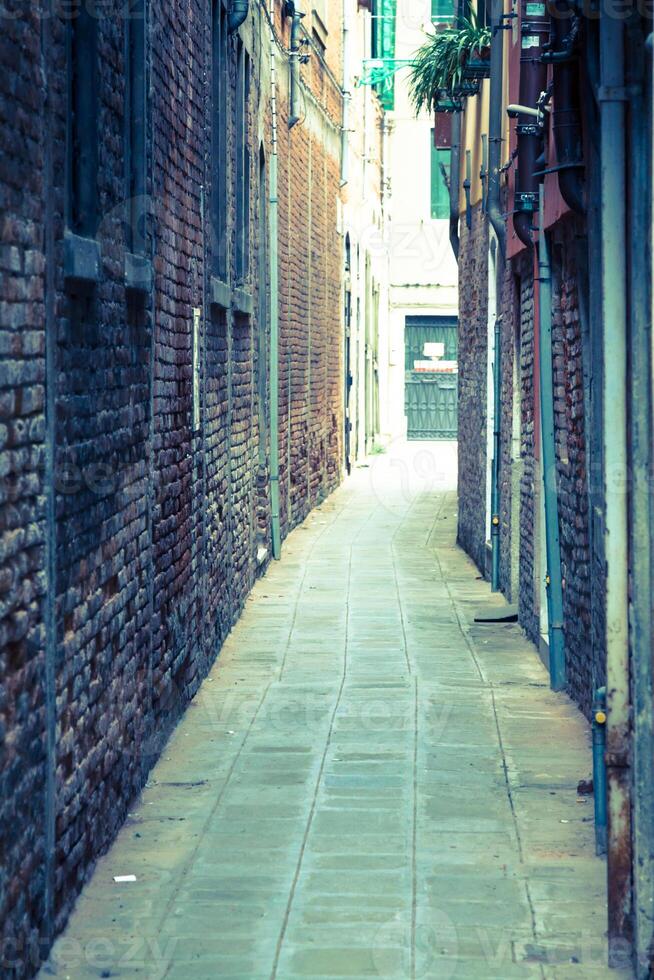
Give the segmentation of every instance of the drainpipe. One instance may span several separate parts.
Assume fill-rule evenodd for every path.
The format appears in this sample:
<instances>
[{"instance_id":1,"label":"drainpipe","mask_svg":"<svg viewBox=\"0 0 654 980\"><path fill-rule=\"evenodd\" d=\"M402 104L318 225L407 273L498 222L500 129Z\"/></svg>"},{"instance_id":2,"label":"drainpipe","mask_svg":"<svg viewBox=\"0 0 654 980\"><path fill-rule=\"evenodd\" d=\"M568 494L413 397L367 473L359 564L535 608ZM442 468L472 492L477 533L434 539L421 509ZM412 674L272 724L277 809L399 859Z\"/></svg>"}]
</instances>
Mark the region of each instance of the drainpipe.
<instances>
[{"instance_id":1,"label":"drainpipe","mask_svg":"<svg viewBox=\"0 0 654 980\"><path fill-rule=\"evenodd\" d=\"M234 33L244 22L248 14L249 0L232 0L227 22L227 29L229 34Z\"/></svg>"},{"instance_id":2,"label":"drainpipe","mask_svg":"<svg viewBox=\"0 0 654 980\"><path fill-rule=\"evenodd\" d=\"M494 381L494 414L493 457L491 477L491 534L492 556L491 586L494 593L500 590L500 467L501 433L501 352L502 293L506 250L506 227L501 198L501 180L504 115L504 59L503 0L492 0L491 9L492 36L490 66L489 149L488 198L487 212L489 221L497 237L496 264L497 285L496 294Z\"/></svg>"},{"instance_id":3,"label":"drainpipe","mask_svg":"<svg viewBox=\"0 0 654 980\"><path fill-rule=\"evenodd\" d=\"M652 294L651 238L652 234L652 142L651 88L653 80L650 42L646 45L639 17L633 15L627 23L627 83L632 87L627 139L629 194L629 256L630 354L631 446L630 515L631 537L631 680L633 719L632 754L634 929L635 972L639 979L651 976L651 958L654 952L654 835L652 821L654 810L654 683L651 639L653 630L652 605L652 499L650 474L652 470L652 350L651 346Z\"/></svg>"},{"instance_id":4,"label":"drainpipe","mask_svg":"<svg viewBox=\"0 0 654 980\"><path fill-rule=\"evenodd\" d=\"M270 459L272 546L273 559L279 560L281 556L279 446L279 280L278 257L278 138L277 115L277 77L274 28L275 0L270 0L271 97L271 149L269 183L270 292Z\"/></svg>"},{"instance_id":5,"label":"drainpipe","mask_svg":"<svg viewBox=\"0 0 654 980\"><path fill-rule=\"evenodd\" d=\"M292 16L291 25L289 62L290 68L290 113L288 121L288 129L293 128L299 121L301 117L300 92L300 40L299 42L301 20L304 14L295 9Z\"/></svg>"},{"instance_id":6,"label":"drainpipe","mask_svg":"<svg viewBox=\"0 0 654 980\"><path fill-rule=\"evenodd\" d=\"M552 691L562 691L566 685L565 645L563 627L563 596L557 488L552 336L552 289L550 257L545 225L544 188L541 183L539 198L539 240L538 244L539 292L539 327L540 391L543 485L544 495L547 566L546 578L549 638L550 678Z\"/></svg>"},{"instance_id":7,"label":"drainpipe","mask_svg":"<svg viewBox=\"0 0 654 980\"><path fill-rule=\"evenodd\" d=\"M593 781L595 826L596 854L603 857L606 853L606 833L607 815L606 780L606 688L600 688L595 692L592 708Z\"/></svg>"},{"instance_id":8,"label":"drainpipe","mask_svg":"<svg viewBox=\"0 0 654 980\"><path fill-rule=\"evenodd\" d=\"M451 153L449 194L450 214L449 236L454 256L458 261L459 253L459 225L460 169L461 127L462 121L460 113L453 113L451 123Z\"/></svg>"},{"instance_id":9,"label":"drainpipe","mask_svg":"<svg viewBox=\"0 0 654 980\"><path fill-rule=\"evenodd\" d=\"M603 373L603 418L606 548L607 738L608 830L609 963L613 966L624 965L625 945L632 941L631 878L630 721L629 687L628 498L627 490L628 456L627 384L628 380L627 335L627 291L625 202L627 198L625 134L626 104L625 81L624 26L622 21L609 16L604 9L600 19L601 86L599 94L601 118L602 306L603 357L606 368Z\"/></svg>"},{"instance_id":10,"label":"drainpipe","mask_svg":"<svg viewBox=\"0 0 654 980\"><path fill-rule=\"evenodd\" d=\"M533 220L539 205L539 177L536 172L542 170L543 130L535 119L523 113L518 115L517 135L518 151L518 175L515 199L514 229L520 240L530 248L533 243ZM537 106L541 95L547 85L547 66L541 61L549 40L550 26L545 3L522 0L519 104L533 109Z\"/></svg>"},{"instance_id":11,"label":"drainpipe","mask_svg":"<svg viewBox=\"0 0 654 980\"><path fill-rule=\"evenodd\" d=\"M576 15L570 20L568 3L560 1L551 11L551 38L549 48L543 56L544 63L553 63L553 98L552 131L556 148L558 181L561 195L568 206L577 213L585 214L583 147L580 108L581 99L579 69L579 63L576 50L579 27L579 19Z\"/></svg>"},{"instance_id":12,"label":"drainpipe","mask_svg":"<svg viewBox=\"0 0 654 980\"><path fill-rule=\"evenodd\" d=\"M341 141L341 162L340 183L344 187L349 181L349 156L350 142L349 138L350 112L352 97L350 86L350 40L349 7L350 0L343 0L342 14L343 18L342 43L343 75L342 83L343 95Z\"/></svg>"}]
</instances>

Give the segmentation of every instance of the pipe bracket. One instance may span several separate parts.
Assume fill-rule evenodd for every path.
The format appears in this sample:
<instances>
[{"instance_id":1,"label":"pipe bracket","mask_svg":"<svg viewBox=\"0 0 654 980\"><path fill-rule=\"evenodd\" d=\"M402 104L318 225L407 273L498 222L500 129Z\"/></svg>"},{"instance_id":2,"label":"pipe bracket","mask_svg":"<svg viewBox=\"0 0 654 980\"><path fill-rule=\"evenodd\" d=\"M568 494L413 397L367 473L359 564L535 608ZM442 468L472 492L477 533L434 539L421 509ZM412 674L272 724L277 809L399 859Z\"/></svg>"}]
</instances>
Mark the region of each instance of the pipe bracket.
<instances>
[{"instance_id":1,"label":"pipe bracket","mask_svg":"<svg viewBox=\"0 0 654 980\"><path fill-rule=\"evenodd\" d=\"M628 86L599 86L597 94L597 98L600 103L615 103L628 102L633 97L641 94L643 88L639 85L630 85Z\"/></svg>"}]
</instances>

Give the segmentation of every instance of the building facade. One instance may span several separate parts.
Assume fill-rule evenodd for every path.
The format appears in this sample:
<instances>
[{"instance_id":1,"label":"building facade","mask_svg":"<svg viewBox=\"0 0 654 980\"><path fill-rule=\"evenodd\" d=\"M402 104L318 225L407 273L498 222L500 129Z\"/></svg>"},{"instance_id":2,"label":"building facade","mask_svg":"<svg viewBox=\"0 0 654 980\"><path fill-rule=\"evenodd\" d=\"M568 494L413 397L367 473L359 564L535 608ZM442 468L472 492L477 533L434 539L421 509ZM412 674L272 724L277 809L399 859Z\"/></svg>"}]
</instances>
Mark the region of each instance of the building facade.
<instances>
[{"instance_id":1,"label":"building facade","mask_svg":"<svg viewBox=\"0 0 654 980\"><path fill-rule=\"evenodd\" d=\"M108 847L174 724L218 654L254 582L289 531L340 482L344 459L342 141L343 13L339 4L262 2L135 0L119 9L82 5L69 17L25 6L4 17L0 185L3 203L0 250L3 271L0 382L1 487L0 736L3 741L0 816L3 876L0 892L3 977L33 974L65 920L97 857Z\"/></svg>"},{"instance_id":2,"label":"building facade","mask_svg":"<svg viewBox=\"0 0 654 980\"><path fill-rule=\"evenodd\" d=\"M567 690L606 741L608 829L609 937L612 966L634 966L638 977L651 976L654 923L653 868L651 574L652 359L650 345L652 188L644 176L651 164L651 18L635 4L618 14L606 4L591 13L568 4L500 3L485 7L491 34L488 77L455 117L461 141L460 169L451 195L460 235L460 387L459 540L480 568L518 609L519 620L549 666L554 688Z\"/></svg>"},{"instance_id":3,"label":"building facade","mask_svg":"<svg viewBox=\"0 0 654 980\"><path fill-rule=\"evenodd\" d=\"M449 120L434 119L425 112L416 115L408 85L409 65L438 13L432 0L398 5L395 50L397 71L393 105L387 113L389 296L390 311L387 337L388 369L383 429L390 439L455 439L457 434L456 377L453 367L447 371L430 372L425 351L425 344L446 344L442 360L457 363L456 328L458 311L457 266L449 241L449 198L448 185L451 155Z\"/></svg>"}]
</instances>

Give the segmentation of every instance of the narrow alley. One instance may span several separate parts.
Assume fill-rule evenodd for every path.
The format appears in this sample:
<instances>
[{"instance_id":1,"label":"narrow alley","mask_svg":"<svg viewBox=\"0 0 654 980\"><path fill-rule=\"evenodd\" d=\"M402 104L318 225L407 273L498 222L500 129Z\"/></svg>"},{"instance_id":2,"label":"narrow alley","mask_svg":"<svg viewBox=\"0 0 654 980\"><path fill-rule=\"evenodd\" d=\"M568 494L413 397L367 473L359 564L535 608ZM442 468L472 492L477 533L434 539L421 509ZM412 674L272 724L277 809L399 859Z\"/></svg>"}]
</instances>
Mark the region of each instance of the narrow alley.
<instances>
[{"instance_id":1,"label":"narrow alley","mask_svg":"<svg viewBox=\"0 0 654 980\"><path fill-rule=\"evenodd\" d=\"M473 980L628 976L606 968L605 865L594 853L593 797L577 796L577 783L591 772L588 728L568 697L551 692L545 668L517 625L474 625L475 614L489 605L488 591L470 560L456 546L456 445L397 443L373 457L288 537L283 558L257 583L219 658L171 738L110 851L102 858L41 975L45 977L268 978L368 976Z\"/></svg>"}]
</instances>

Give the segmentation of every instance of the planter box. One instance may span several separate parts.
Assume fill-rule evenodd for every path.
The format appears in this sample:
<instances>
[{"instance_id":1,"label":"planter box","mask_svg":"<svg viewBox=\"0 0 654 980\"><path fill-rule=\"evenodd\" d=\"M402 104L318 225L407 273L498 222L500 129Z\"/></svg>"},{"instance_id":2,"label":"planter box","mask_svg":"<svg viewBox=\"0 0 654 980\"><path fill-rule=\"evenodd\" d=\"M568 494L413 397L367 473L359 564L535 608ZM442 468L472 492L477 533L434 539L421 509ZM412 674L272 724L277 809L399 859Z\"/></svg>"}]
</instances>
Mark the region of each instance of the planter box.
<instances>
[{"instance_id":1,"label":"planter box","mask_svg":"<svg viewBox=\"0 0 654 980\"><path fill-rule=\"evenodd\" d=\"M476 58L468 61L464 69L463 74L464 79L469 80L481 80L486 78L490 78L490 60L481 58Z\"/></svg>"}]
</instances>

